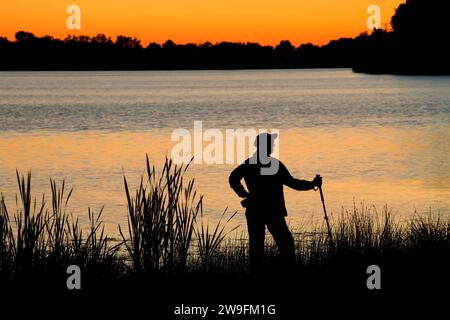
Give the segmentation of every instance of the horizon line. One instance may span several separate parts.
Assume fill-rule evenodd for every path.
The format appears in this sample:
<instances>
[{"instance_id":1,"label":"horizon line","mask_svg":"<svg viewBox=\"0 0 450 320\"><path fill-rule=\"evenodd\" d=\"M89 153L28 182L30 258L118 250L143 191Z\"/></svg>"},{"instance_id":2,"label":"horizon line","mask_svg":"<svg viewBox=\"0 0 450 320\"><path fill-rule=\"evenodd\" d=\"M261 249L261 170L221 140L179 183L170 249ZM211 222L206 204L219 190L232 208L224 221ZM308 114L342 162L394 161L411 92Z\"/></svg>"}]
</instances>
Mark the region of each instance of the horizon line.
<instances>
[{"instance_id":1,"label":"horizon line","mask_svg":"<svg viewBox=\"0 0 450 320\"><path fill-rule=\"evenodd\" d=\"M50 34L39 35L31 31L23 30L19 30L14 33L13 39L5 35L0 35L0 38L3 38L10 42L17 42L15 35L19 32L24 32L33 34L36 38L44 38L49 37L55 40L63 41L70 37L78 38L83 37L94 38L95 36L102 35L114 42L119 37L126 37L138 40L143 48L147 47L151 44L157 44L162 45L170 40L176 45L197 45L197 46L209 43L215 45L223 43L244 44L257 44L263 47L268 46L274 48L284 41L289 41L296 49L302 45L306 45L310 44L318 47L325 46L334 41L342 39L353 39L361 35L366 34L370 35L373 31L367 30L358 33L358 34L351 37L343 36L319 44L311 42L304 42L297 44L293 43L290 39L282 38L276 43L266 43L255 41L239 41L225 40L215 41L205 40L201 42L196 42L192 41L188 42L177 42L173 39L169 38L162 42L160 42L149 40L144 46L144 42L139 38L131 35L121 34L110 35L100 32L93 35L83 34L67 34L63 37L54 36ZM380 31L391 32L382 28L381 28Z\"/></svg>"}]
</instances>

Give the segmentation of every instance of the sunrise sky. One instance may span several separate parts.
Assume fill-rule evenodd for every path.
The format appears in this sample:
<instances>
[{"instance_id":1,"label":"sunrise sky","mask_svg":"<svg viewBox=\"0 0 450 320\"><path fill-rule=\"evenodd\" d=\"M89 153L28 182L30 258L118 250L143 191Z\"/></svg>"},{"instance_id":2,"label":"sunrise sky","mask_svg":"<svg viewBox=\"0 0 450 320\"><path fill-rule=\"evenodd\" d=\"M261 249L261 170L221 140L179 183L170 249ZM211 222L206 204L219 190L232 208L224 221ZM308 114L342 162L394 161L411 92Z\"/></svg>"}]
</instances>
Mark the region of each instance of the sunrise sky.
<instances>
[{"instance_id":1,"label":"sunrise sky","mask_svg":"<svg viewBox=\"0 0 450 320\"><path fill-rule=\"evenodd\" d=\"M67 34L92 35L103 33L113 37L120 34L132 36L141 39L144 45L151 41L162 43L169 38L178 43L190 42L199 43L207 41L214 42L225 41L256 42L273 45L284 39L290 40L295 45L310 42L317 44L323 44L340 37L352 37L366 30L367 10L368 5L377 4L381 9L381 22L389 22L394 10L403 0L261 0L71 0L0 0L0 35L13 39L15 31L22 30L29 31L41 36L48 34L63 39ZM81 30L68 30L66 26L67 15L66 10L70 4L77 4L81 9Z\"/></svg>"}]
</instances>

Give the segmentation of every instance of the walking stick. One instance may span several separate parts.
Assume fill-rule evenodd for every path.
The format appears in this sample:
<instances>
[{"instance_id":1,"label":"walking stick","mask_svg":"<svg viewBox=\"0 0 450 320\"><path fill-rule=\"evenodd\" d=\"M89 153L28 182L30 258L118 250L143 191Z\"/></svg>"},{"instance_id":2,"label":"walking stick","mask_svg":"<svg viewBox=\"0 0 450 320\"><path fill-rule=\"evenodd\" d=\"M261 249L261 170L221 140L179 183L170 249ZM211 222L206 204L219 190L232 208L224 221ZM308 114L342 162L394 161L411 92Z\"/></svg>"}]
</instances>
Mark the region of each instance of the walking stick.
<instances>
[{"instance_id":1,"label":"walking stick","mask_svg":"<svg viewBox=\"0 0 450 320\"><path fill-rule=\"evenodd\" d=\"M328 217L325 204L322 188L320 185L318 188L320 192L320 195L323 207L324 213L324 218L326 222L327 227L328 235L330 242L331 247L334 247L334 241L333 243L332 233ZM317 174L316 177L316 178L321 176ZM316 187L315 190L317 190Z\"/></svg>"}]
</instances>

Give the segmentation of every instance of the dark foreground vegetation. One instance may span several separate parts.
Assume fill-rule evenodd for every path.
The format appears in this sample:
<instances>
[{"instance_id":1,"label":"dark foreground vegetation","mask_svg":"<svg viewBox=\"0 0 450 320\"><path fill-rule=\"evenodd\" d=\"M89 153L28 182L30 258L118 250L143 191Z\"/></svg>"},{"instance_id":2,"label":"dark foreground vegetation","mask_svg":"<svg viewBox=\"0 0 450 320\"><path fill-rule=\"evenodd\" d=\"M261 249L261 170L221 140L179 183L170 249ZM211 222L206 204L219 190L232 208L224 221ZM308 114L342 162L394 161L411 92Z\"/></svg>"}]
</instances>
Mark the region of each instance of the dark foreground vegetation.
<instances>
[{"instance_id":1,"label":"dark foreground vegetation","mask_svg":"<svg viewBox=\"0 0 450 320\"><path fill-rule=\"evenodd\" d=\"M287 40L282 41L275 47L253 43L233 43L229 42L194 44L176 44L170 39L163 44L151 43L144 47L139 39L119 35L114 41L102 33L92 37L86 36L69 36L62 40L48 36L38 37L28 32L20 31L16 33L15 42L0 36L0 70L180 70L203 69L257 69L280 68L352 68L357 72L412 74L450 74L450 69L448 37L450 30L447 17L450 7L450 2L443 0L407 0L405 4L399 6L391 21L393 31L374 30L370 35L366 32L354 38L343 38L331 41L327 45L319 46L309 43L295 47Z\"/></svg>"},{"instance_id":2,"label":"dark foreground vegetation","mask_svg":"<svg viewBox=\"0 0 450 320\"><path fill-rule=\"evenodd\" d=\"M431 215L427 217L417 216L406 222L397 223L387 207L379 213L374 209L363 206L344 212L332 220L333 246L329 240L323 226L317 226L316 231L296 233L297 264L293 270L287 270L279 264L277 249L270 241L266 249L265 271L254 276L248 273L247 242L230 236L232 230L226 225L234 216L225 211L220 222L213 227L204 221L202 211L202 197L196 194L193 180L187 181L183 176L187 167L174 165L168 160L162 170L157 171L147 160L147 173L136 192L131 192L124 177L126 198L128 205L128 226L119 226L120 239L113 239L104 233L101 214L88 211L90 226L82 228L77 218L67 212L66 207L71 195L64 182L60 185L50 179L52 194L47 204L45 197L33 200L31 192L31 175L24 177L17 174L19 188L18 207L14 215L7 209L3 196L0 202L0 288L5 304L8 300L18 303L25 301L53 305L91 302L96 306L119 299L126 312L137 312L143 308L150 314L161 314L158 319L168 318L176 304L217 304L221 303L260 304L275 304L279 307L278 316L288 320L287 314L309 306L310 301L317 303L329 299L326 305L357 298L353 303L379 304L378 298L410 295L421 299L448 289L450 282L450 219ZM382 290L368 291L366 284L368 276L366 270L369 265L379 265L382 271ZM66 284L68 265L77 265L82 269L82 290L68 290ZM118 305L108 311L122 308ZM89 297L83 302L77 300Z\"/></svg>"}]
</instances>

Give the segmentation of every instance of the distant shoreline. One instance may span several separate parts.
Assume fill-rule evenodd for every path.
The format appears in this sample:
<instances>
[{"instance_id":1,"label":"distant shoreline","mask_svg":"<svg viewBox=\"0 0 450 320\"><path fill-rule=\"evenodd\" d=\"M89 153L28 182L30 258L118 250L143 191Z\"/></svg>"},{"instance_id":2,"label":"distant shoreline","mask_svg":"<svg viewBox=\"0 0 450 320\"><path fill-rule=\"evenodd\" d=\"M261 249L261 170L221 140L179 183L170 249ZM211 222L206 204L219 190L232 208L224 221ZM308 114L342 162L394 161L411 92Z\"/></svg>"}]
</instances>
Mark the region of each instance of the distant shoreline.
<instances>
[{"instance_id":1,"label":"distant shoreline","mask_svg":"<svg viewBox=\"0 0 450 320\"><path fill-rule=\"evenodd\" d=\"M0 73L3 72L110 72L119 71L123 72L150 71L156 71L160 72L167 71L174 71L172 72L182 71L256 71L299 70L322 70L345 69L351 70L353 73L357 73L369 75L387 75L410 76L450 76L450 72L445 71L441 72L423 72L411 70L403 71L393 71L381 69L373 69L369 67L358 68L346 67L310 67L274 68L270 67L264 68L209 68L196 68L172 69L168 68L162 69L137 69L139 68L131 69L120 68L100 69L93 68L87 69L46 69L42 68L28 69L0 69Z\"/></svg>"},{"instance_id":2,"label":"distant shoreline","mask_svg":"<svg viewBox=\"0 0 450 320\"><path fill-rule=\"evenodd\" d=\"M266 68L231 68L225 69L217 68L213 68L205 69L207 68L177 69L120 69L116 68L108 69L0 69L0 72L103 72L122 71L126 72L141 71L175 71L173 72L182 71L259 71L264 71L291 70L326 70L341 69L345 69L353 71L351 67L320 67L312 68L314 67L294 68L272 68L268 67ZM360 73L366 73L364 72L357 72Z\"/></svg>"},{"instance_id":3,"label":"distant shoreline","mask_svg":"<svg viewBox=\"0 0 450 320\"><path fill-rule=\"evenodd\" d=\"M0 71L117 71L220 70L272 70L295 69L337 69L348 68L358 73L375 74L426 75L443 75L450 74L450 66L445 51L439 50L439 46L420 51L411 50L410 44L406 44L394 33L377 29L370 34L366 32L354 38L340 38L320 47L309 43L294 47L289 40L281 40L277 46L262 45L258 43L222 42L213 44L208 42L197 44L177 44L170 40L162 44L151 43L144 47L139 39L119 35L114 41L102 33L95 36L69 36L64 39L57 39L50 36L38 37L29 32L21 31L17 32L15 42L0 36Z\"/></svg>"}]
</instances>

